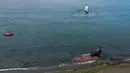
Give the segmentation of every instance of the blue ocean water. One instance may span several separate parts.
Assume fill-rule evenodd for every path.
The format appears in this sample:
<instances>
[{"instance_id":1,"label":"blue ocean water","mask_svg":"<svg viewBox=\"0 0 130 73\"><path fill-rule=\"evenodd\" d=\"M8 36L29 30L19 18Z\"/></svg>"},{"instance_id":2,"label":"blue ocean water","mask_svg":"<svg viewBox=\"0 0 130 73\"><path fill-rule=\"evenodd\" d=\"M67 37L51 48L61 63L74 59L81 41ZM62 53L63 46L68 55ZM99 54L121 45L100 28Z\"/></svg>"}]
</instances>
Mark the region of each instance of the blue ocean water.
<instances>
[{"instance_id":1,"label":"blue ocean water","mask_svg":"<svg viewBox=\"0 0 130 73\"><path fill-rule=\"evenodd\" d=\"M130 52L130 44L129 46L130 40L130 20L130 7L129 9L130 3L128 0L124 1L118 0L108 0L110 1L102 0L97 0L94 2L87 0L83 0L82 2L78 0L67 1L63 1L57 0L53 1L49 0L50 1L34 0L10 0L9 2L5 1L0 1L0 68L19 67L23 67L42 64L43 65L51 65L58 64L64 62L70 62L72 57L76 56L82 53L88 53L89 51L93 51L97 44L100 44L104 46L104 47L103 51L111 56L111 57L116 56L128 57ZM86 3L88 3L90 8L90 13L86 15L83 11L84 5ZM6 37L2 34L9 31L11 31L15 33L16 34L12 37Z\"/></svg>"}]
</instances>

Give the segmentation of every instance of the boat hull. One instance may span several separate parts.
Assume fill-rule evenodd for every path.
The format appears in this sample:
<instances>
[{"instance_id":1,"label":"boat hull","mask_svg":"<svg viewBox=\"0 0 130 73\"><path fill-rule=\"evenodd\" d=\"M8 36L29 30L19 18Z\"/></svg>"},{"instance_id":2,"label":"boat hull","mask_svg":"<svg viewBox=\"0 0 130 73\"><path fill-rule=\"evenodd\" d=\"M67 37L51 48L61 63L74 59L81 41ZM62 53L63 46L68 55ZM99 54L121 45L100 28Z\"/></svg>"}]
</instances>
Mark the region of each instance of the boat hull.
<instances>
[{"instance_id":1,"label":"boat hull","mask_svg":"<svg viewBox=\"0 0 130 73\"><path fill-rule=\"evenodd\" d=\"M76 57L75 56L72 60L75 62L83 62L95 60L99 59L100 58L96 56L92 57L91 58L90 54L81 54L80 56Z\"/></svg>"}]
</instances>

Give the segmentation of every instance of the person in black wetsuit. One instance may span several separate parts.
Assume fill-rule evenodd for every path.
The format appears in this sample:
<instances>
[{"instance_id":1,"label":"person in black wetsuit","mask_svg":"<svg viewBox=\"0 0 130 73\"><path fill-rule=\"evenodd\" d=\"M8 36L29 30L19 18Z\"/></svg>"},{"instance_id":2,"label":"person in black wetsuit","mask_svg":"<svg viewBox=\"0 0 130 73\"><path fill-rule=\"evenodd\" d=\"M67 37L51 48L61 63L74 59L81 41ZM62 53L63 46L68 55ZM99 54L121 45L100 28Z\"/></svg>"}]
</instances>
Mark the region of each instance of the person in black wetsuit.
<instances>
[{"instance_id":1,"label":"person in black wetsuit","mask_svg":"<svg viewBox=\"0 0 130 73\"><path fill-rule=\"evenodd\" d=\"M103 46L98 46L96 51L95 52L91 52L90 56L92 57L95 56L100 57L100 54L101 56Z\"/></svg>"}]
</instances>

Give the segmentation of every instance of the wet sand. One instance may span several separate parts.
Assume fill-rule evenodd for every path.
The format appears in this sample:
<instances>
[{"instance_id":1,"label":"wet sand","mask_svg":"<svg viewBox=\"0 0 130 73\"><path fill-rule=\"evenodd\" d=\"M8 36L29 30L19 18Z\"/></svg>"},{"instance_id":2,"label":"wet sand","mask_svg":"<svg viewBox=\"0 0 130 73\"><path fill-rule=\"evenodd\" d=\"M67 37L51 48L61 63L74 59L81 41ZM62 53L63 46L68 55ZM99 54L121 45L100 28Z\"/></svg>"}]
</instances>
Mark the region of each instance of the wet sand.
<instances>
[{"instance_id":1,"label":"wet sand","mask_svg":"<svg viewBox=\"0 0 130 73\"><path fill-rule=\"evenodd\" d=\"M0 73L47 73L45 72L50 73L56 73L56 71L58 71L65 70L63 71L68 70L85 69L95 67L101 64L106 64L107 63L115 65L114 66L107 69L102 70L100 73L126 73L130 72L130 62L129 64L130 61L128 60L129 61L125 60L126 61L122 60L107 60L109 61L105 60L99 60L93 63L85 64L66 64L63 66L58 66L60 65L48 67L34 67L26 68L23 70L14 70L10 71L12 70L8 71L0 71ZM127 66L125 65L124 66L119 64L124 64L123 62L127 63ZM128 72L125 72L126 71Z\"/></svg>"},{"instance_id":2,"label":"wet sand","mask_svg":"<svg viewBox=\"0 0 130 73\"><path fill-rule=\"evenodd\" d=\"M2 72L7 73L40 73L51 72L61 70L67 70L71 69L69 70L76 69L80 69L93 67L97 65L96 61L95 63L89 64L69 64L65 66L58 66L44 67L34 67L30 68L27 70L23 70L19 71L21 70L10 71L6 71L0 72L0 73L4 73Z\"/></svg>"}]
</instances>

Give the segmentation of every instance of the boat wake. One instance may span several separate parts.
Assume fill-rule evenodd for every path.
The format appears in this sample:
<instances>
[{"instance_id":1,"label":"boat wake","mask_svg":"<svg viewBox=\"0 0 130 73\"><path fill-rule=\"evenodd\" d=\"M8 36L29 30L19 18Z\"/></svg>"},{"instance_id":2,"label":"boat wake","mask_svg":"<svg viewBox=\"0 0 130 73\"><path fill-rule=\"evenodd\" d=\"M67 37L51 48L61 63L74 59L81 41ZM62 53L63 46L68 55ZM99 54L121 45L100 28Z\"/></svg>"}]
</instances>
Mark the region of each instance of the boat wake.
<instances>
[{"instance_id":1,"label":"boat wake","mask_svg":"<svg viewBox=\"0 0 130 73\"><path fill-rule=\"evenodd\" d=\"M89 11L89 13L86 13L82 10L77 10L76 12L72 13L72 16L79 17L92 17L97 16L97 13L92 11Z\"/></svg>"}]
</instances>

